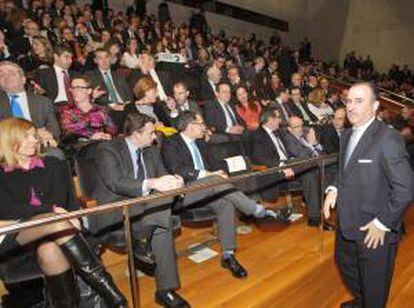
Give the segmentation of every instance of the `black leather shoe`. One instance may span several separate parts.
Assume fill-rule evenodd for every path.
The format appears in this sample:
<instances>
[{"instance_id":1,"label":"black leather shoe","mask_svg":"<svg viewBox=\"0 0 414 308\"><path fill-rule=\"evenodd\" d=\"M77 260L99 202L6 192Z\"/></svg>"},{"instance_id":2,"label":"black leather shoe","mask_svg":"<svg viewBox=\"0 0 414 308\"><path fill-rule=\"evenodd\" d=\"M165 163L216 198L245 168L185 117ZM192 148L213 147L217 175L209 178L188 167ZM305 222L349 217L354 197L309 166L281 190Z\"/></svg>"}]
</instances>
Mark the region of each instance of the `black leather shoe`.
<instances>
[{"instance_id":1,"label":"black leather shoe","mask_svg":"<svg viewBox=\"0 0 414 308\"><path fill-rule=\"evenodd\" d=\"M351 300L341 303L340 308L362 308L362 305L358 303L354 298L353 300Z\"/></svg>"},{"instance_id":2,"label":"black leather shoe","mask_svg":"<svg viewBox=\"0 0 414 308\"><path fill-rule=\"evenodd\" d=\"M221 259L221 266L229 270L235 278L246 278L247 276L247 272L236 259L233 254L229 256Z\"/></svg>"},{"instance_id":3,"label":"black leather shoe","mask_svg":"<svg viewBox=\"0 0 414 308\"><path fill-rule=\"evenodd\" d=\"M156 291L155 295L155 299L156 303L164 307L179 308L190 308L190 307L189 303L173 290L163 290L161 291Z\"/></svg>"},{"instance_id":4,"label":"black leather shoe","mask_svg":"<svg viewBox=\"0 0 414 308\"><path fill-rule=\"evenodd\" d=\"M326 221L324 221L323 224L323 230L328 231L333 231L337 228L334 225Z\"/></svg>"},{"instance_id":5,"label":"black leather shoe","mask_svg":"<svg viewBox=\"0 0 414 308\"><path fill-rule=\"evenodd\" d=\"M321 219L320 218L316 218L310 217L312 218L308 218L308 223L307 221L308 226L314 227L318 227L320 225L321 221Z\"/></svg>"}]
</instances>

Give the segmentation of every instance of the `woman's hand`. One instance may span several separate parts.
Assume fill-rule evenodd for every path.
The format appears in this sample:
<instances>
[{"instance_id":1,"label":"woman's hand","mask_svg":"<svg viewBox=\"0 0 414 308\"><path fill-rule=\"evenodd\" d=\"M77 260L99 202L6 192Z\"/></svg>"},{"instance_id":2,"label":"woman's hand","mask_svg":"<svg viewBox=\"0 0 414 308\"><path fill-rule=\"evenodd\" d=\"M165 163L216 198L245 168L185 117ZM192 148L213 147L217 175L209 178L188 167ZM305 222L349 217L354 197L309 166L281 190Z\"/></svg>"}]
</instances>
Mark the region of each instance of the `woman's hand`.
<instances>
[{"instance_id":1,"label":"woman's hand","mask_svg":"<svg viewBox=\"0 0 414 308\"><path fill-rule=\"evenodd\" d=\"M75 218L68 221L78 230L81 230L81 223L79 219ZM69 213L68 212L68 211L61 207L55 205L53 208L54 213L59 214Z\"/></svg>"}]
</instances>

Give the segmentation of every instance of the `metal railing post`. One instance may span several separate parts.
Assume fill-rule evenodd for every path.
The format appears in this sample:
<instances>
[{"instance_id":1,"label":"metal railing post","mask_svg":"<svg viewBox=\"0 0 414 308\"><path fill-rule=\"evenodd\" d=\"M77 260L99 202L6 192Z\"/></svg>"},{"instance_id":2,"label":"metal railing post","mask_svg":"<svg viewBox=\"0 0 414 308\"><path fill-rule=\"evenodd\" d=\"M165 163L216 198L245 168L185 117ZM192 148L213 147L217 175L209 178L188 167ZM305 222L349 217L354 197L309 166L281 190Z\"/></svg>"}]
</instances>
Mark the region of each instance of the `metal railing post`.
<instances>
[{"instance_id":1,"label":"metal railing post","mask_svg":"<svg viewBox=\"0 0 414 308\"><path fill-rule=\"evenodd\" d=\"M129 273L130 287L132 298L133 307L138 308L140 307L139 288L138 279L136 273L134 260L132 236L130 218L129 207L125 206L122 210L123 214L125 237L127 253L128 261L128 267Z\"/></svg>"},{"instance_id":2,"label":"metal railing post","mask_svg":"<svg viewBox=\"0 0 414 308\"><path fill-rule=\"evenodd\" d=\"M324 213L323 209L324 205L325 187L325 171L326 163L324 159L323 159L319 161L319 169L320 189L320 196L321 210L320 208L321 214L321 223L319 228L320 234L320 254L324 253L323 252L324 242L324 227L323 229L324 221Z\"/></svg>"}]
</instances>

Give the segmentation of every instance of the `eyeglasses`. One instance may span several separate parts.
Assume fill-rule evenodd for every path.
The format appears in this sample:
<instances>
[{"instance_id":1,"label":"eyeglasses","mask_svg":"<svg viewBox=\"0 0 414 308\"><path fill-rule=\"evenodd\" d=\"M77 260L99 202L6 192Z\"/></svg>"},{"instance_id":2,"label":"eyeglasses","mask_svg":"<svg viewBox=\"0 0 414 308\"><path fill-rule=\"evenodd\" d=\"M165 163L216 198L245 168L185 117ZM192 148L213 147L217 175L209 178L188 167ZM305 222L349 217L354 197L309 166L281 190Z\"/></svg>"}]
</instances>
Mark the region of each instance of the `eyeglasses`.
<instances>
[{"instance_id":1,"label":"eyeglasses","mask_svg":"<svg viewBox=\"0 0 414 308\"><path fill-rule=\"evenodd\" d=\"M75 90L87 90L91 88L88 86L73 86L72 89Z\"/></svg>"},{"instance_id":2,"label":"eyeglasses","mask_svg":"<svg viewBox=\"0 0 414 308\"><path fill-rule=\"evenodd\" d=\"M192 122L191 124L197 125L200 126L205 126L205 123L203 122Z\"/></svg>"}]
</instances>

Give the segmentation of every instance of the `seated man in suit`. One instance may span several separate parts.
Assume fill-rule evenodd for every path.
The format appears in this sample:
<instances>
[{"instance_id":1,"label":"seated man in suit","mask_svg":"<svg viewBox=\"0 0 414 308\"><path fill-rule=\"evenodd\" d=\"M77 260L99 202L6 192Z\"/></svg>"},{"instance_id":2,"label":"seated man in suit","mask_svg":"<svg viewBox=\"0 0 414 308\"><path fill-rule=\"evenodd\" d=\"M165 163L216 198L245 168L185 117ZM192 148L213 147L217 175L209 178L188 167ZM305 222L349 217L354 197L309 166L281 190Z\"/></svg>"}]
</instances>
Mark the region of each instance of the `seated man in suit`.
<instances>
[{"instance_id":1,"label":"seated man in suit","mask_svg":"<svg viewBox=\"0 0 414 308\"><path fill-rule=\"evenodd\" d=\"M304 122L301 117L293 116L289 119L288 129L283 136L284 144L289 158L305 159L314 158L323 153L323 148L316 138L316 134L313 128L310 128L307 133L305 133ZM320 207L320 182L318 179L318 170L312 169L302 175L300 179L301 179L304 197L307 205L308 219L308 226L317 226L321 224ZM327 224L323 226L328 229L332 227Z\"/></svg>"},{"instance_id":2,"label":"seated man in suit","mask_svg":"<svg viewBox=\"0 0 414 308\"><path fill-rule=\"evenodd\" d=\"M182 178L167 173L162 162L158 149L151 146L155 138L154 127L154 120L146 115L136 113L127 115L125 123L125 137L116 139L112 141L99 144L95 155L96 179L92 196L99 204L103 204L150 194L153 191L166 191L179 188L183 186ZM179 285L179 280L172 232L171 209L167 204L155 210L139 206L132 209L132 216L137 209L139 217L133 217L132 227L134 234L134 255L139 259L143 248L139 239L149 237L151 250L156 262L155 275L157 290L155 296L157 303L166 307L189 307L188 303L175 292ZM109 232L115 228L122 228L121 212L112 212L105 215L91 216L89 220L89 228L92 233L98 235Z\"/></svg>"},{"instance_id":3,"label":"seated man in suit","mask_svg":"<svg viewBox=\"0 0 414 308\"><path fill-rule=\"evenodd\" d=\"M150 76L157 84L157 88L158 96L161 101L166 101L171 93L171 87L172 83L171 78L168 72L156 69L155 61L153 56L148 52L143 51L139 59L138 69L132 71L128 78L128 82L131 88L133 88L139 79L145 76Z\"/></svg>"},{"instance_id":4,"label":"seated man in suit","mask_svg":"<svg viewBox=\"0 0 414 308\"><path fill-rule=\"evenodd\" d=\"M306 103L303 99L302 97L301 90L299 87L291 87L290 89L291 99L287 104L292 114L303 119L307 124L315 123L319 120L318 119L309 109Z\"/></svg>"},{"instance_id":5,"label":"seated man in suit","mask_svg":"<svg viewBox=\"0 0 414 308\"><path fill-rule=\"evenodd\" d=\"M279 128L280 124L280 115L277 109L267 108L262 111L260 118L260 127L252 134L252 162L264 165L270 167L280 166L282 162L287 162L296 157L291 155L287 145L284 141L283 135ZM317 174L313 170L309 170L309 167L294 167L288 178L290 179L296 176L301 183L305 200L308 206L308 213L310 225L316 225L319 223L315 220L319 219L320 224L319 201L319 194L320 194Z\"/></svg>"},{"instance_id":6,"label":"seated man in suit","mask_svg":"<svg viewBox=\"0 0 414 308\"><path fill-rule=\"evenodd\" d=\"M217 84L216 99L212 101L207 102L204 107L204 118L206 122L208 128L214 133L227 133L233 135L240 135L244 132L245 128L245 123L235 110L230 104L231 98L231 88L229 84L225 82L221 82Z\"/></svg>"},{"instance_id":7,"label":"seated man in suit","mask_svg":"<svg viewBox=\"0 0 414 308\"><path fill-rule=\"evenodd\" d=\"M213 100L216 98L216 88L222 77L221 72L219 69L212 65L211 66L207 68L205 75L201 79L200 89L199 94L199 98L200 100L205 102Z\"/></svg>"},{"instance_id":8,"label":"seated man in suit","mask_svg":"<svg viewBox=\"0 0 414 308\"><path fill-rule=\"evenodd\" d=\"M191 182L212 176L220 176L226 178L228 177L224 170L226 167L222 164L212 161L211 156L208 152L207 144L204 140L206 131L205 125L201 115L192 111L187 111L180 115L178 126L179 133L174 135L163 142L161 152L166 166L170 173L177 174L183 177L186 183ZM241 211L244 215L251 215L257 218L262 218L266 217L275 219L280 218L280 212L276 212L271 210L267 210L262 206L246 196L241 191L235 191L233 187L224 190L219 188L218 192L220 196L233 203L234 207ZM280 178L284 178L284 175L279 175ZM223 168L217 170L218 166ZM228 190L227 194L222 193Z\"/></svg>"},{"instance_id":9,"label":"seated man in suit","mask_svg":"<svg viewBox=\"0 0 414 308\"><path fill-rule=\"evenodd\" d=\"M102 105L108 105L111 109L110 114L118 128L122 128L125 116L124 110L126 105L132 100L132 94L129 88L128 84L123 76L111 68L111 64L109 58L109 54L107 50L103 48L99 48L94 51L95 61L97 68L88 72L87 73L91 80L92 85L95 89L97 86L100 90L100 96L96 98L95 103Z\"/></svg>"},{"instance_id":10,"label":"seated man in suit","mask_svg":"<svg viewBox=\"0 0 414 308\"><path fill-rule=\"evenodd\" d=\"M0 95L0 120L9 117L21 117L34 123L37 129L41 142L46 149L48 154L53 155L60 159L64 159L64 155L57 147L61 132L59 126L52 104L49 99L26 91L25 88L26 78L23 69L16 63L8 61L2 61L0 64Z\"/></svg>"},{"instance_id":11,"label":"seated man in suit","mask_svg":"<svg viewBox=\"0 0 414 308\"><path fill-rule=\"evenodd\" d=\"M71 70L73 54L70 48L63 46L55 46L53 51L54 63L53 67L44 69L37 70L34 77L35 81L34 86L36 92L49 98L57 106L68 103L73 103L73 101L70 90L70 79L75 75L75 71Z\"/></svg>"},{"instance_id":12,"label":"seated man in suit","mask_svg":"<svg viewBox=\"0 0 414 308\"><path fill-rule=\"evenodd\" d=\"M184 82L179 82L174 85L173 89L174 99L169 99L163 106L164 112L167 116L172 127L177 127L179 115L186 111L192 111L201 114L202 112L200 107L197 102L189 99L190 92L187 86Z\"/></svg>"},{"instance_id":13,"label":"seated man in suit","mask_svg":"<svg viewBox=\"0 0 414 308\"><path fill-rule=\"evenodd\" d=\"M289 89L285 88L287 89L281 89L273 104L279 112L281 119L280 125L283 127L287 127L289 117L293 114L292 113L288 105L290 93L289 95Z\"/></svg>"}]
</instances>

